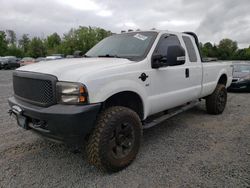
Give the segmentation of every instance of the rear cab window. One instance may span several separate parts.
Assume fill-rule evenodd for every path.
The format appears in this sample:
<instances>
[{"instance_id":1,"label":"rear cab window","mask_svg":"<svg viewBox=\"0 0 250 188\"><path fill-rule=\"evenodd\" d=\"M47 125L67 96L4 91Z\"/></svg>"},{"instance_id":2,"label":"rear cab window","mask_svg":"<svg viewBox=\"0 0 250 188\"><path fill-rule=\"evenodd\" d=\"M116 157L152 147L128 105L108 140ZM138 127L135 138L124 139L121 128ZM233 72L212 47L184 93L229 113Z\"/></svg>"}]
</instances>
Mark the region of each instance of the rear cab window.
<instances>
[{"instance_id":1,"label":"rear cab window","mask_svg":"<svg viewBox=\"0 0 250 188\"><path fill-rule=\"evenodd\" d=\"M197 57L196 51L193 43L190 37L186 36L182 36L184 42L188 53L189 61L192 62L197 62L198 58Z\"/></svg>"}]
</instances>

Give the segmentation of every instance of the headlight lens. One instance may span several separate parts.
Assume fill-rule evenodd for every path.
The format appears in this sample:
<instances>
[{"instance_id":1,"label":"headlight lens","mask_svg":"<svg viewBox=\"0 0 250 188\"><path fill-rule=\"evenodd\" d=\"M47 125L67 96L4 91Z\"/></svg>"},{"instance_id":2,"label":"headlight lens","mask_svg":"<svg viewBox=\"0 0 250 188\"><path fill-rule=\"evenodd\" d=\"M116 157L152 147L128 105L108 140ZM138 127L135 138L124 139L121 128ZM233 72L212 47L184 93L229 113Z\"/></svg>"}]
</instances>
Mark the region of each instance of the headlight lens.
<instances>
[{"instance_id":1,"label":"headlight lens","mask_svg":"<svg viewBox=\"0 0 250 188\"><path fill-rule=\"evenodd\" d=\"M86 104L88 101L88 95L86 87L82 84L80 83L62 82L57 82L57 99L58 103L71 104Z\"/></svg>"}]
</instances>

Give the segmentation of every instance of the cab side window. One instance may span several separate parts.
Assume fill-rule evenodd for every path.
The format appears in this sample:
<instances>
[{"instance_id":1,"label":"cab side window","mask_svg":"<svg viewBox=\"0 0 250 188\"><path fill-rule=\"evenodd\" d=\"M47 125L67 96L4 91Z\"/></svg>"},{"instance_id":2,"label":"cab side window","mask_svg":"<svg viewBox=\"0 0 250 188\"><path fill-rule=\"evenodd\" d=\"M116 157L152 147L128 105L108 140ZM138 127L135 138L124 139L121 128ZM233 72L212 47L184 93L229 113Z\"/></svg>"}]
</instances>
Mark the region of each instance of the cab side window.
<instances>
[{"instance_id":1,"label":"cab side window","mask_svg":"<svg viewBox=\"0 0 250 188\"><path fill-rule=\"evenodd\" d=\"M167 56L168 47L171 46L176 45L180 46L178 45L181 45L179 40L177 36L173 35L169 35L171 36L163 36L160 40L158 44L158 46L155 52L156 53L165 57Z\"/></svg>"}]
</instances>

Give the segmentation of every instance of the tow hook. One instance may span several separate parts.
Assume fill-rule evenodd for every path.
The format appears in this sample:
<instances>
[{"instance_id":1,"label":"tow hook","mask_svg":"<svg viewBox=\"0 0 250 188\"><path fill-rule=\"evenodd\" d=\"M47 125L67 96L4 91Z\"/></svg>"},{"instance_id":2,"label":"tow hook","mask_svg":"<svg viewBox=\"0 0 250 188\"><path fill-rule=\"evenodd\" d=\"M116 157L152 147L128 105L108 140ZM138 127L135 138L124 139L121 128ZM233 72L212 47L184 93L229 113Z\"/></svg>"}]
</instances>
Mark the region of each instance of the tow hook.
<instances>
[{"instance_id":1,"label":"tow hook","mask_svg":"<svg viewBox=\"0 0 250 188\"><path fill-rule=\"evenodd\" d=\"M15 114L17 117L17 115L21 115L23 111L19 106L14 105L13 107L12 105L12 107L8 112L10 116L13 114Z\"/></svg>"},{"instance_id":2,"label":"tow hook","mask_svg":"<svg viewBox=\"0 0 250 188\"><path fill-rule=\"evenodd\" d=\"M17 124L21 127L27 130L29 129L28 124L27 126L28 122L27 117L23 116L23 110L21 109L22 108L16 105L15 105L13 106L12 106L10 110L8 112L10 115L11 116L14 114L16 121L17 119Z\"/></svg>"}]
</instances>

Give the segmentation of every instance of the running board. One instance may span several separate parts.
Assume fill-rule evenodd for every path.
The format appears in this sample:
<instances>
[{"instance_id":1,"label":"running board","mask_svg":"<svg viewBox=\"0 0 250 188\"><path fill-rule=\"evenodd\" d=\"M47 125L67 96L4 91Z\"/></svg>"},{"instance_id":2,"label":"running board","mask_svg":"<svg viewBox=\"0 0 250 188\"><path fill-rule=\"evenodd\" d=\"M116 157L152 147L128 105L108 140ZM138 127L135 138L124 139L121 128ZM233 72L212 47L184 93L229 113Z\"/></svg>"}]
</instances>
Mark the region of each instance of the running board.
<instances>
[{"instance_id":1,"label":"running board","mask_svg":"<svg viewBox=\"0 0 250 188\"><path fill-rule=\"evenodd\" d=\"M200 102L198 101L194 101L192 102L191 102L184 106L182 106L175 110L171 111L171 112L161 116L147 123L143 124L143 129L147 129L154 126L159 124L172 117L192 108L198 104Z\"/></svg>"}]
</instances>

